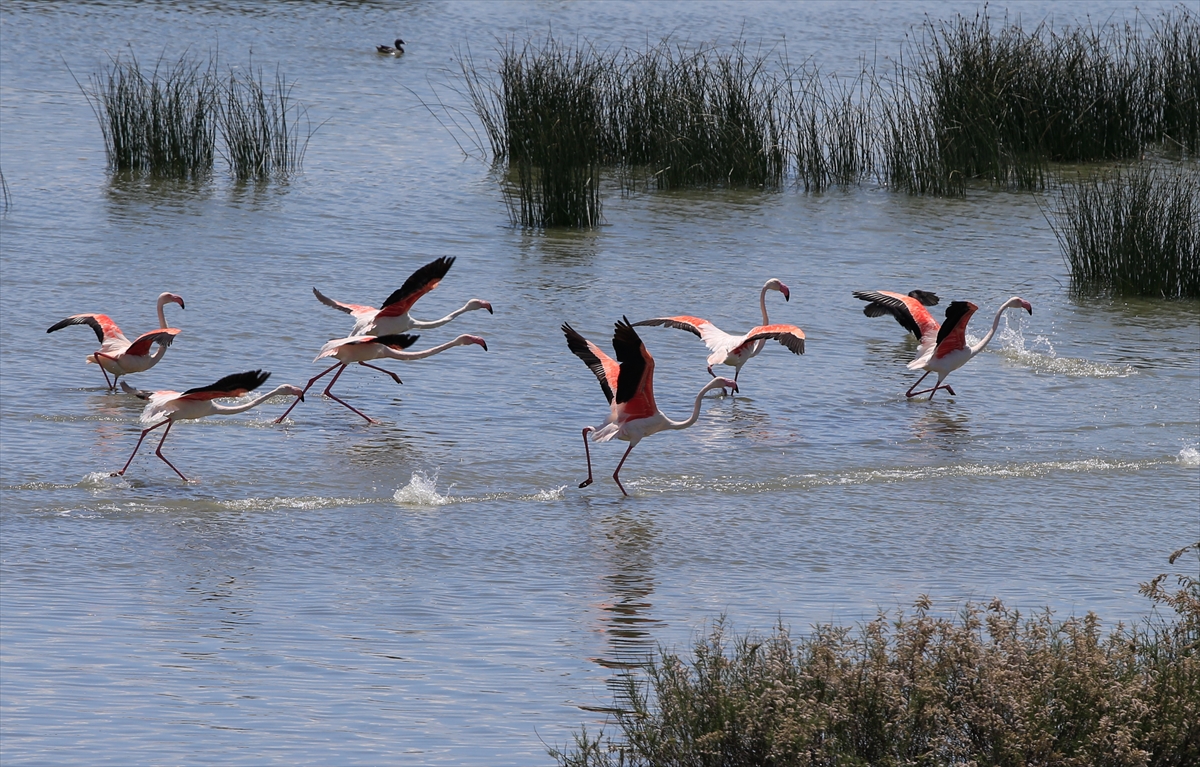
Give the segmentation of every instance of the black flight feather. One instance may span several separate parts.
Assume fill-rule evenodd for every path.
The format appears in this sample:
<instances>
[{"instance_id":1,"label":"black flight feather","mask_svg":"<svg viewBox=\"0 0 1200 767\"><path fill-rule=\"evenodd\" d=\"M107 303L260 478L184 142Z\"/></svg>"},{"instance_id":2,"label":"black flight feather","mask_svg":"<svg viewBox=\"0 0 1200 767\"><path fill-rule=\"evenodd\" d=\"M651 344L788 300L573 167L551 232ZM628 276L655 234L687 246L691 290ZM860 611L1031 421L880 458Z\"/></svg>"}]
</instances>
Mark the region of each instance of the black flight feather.
<instances>
[{"instance_id":1,"label":"black flight feather","mask_svg":"<svg viewBox=\"0 0 1200 767\"><path fill-rule=\"evenodd\" d=\"M385 307L403 300L413 294L423 291L429 282L441 280L449 270L457 257L441 257L415 271L405 282L400 289L393 292L380 307Z\"/></svg>"},{"instance_id":2,"label":"black flight feather","mask_svg":"<svg viewBox=\"0 0 1200 767\"><path fill-rule=\"evenodd\" d=\"M561 327L566 338L570 350L583 361L599 380L602 389L609 403L613 401L613 393L609 385L602 361L591 349L587 341L568 324L564 323Z\"/></svg>"}]
</instances>

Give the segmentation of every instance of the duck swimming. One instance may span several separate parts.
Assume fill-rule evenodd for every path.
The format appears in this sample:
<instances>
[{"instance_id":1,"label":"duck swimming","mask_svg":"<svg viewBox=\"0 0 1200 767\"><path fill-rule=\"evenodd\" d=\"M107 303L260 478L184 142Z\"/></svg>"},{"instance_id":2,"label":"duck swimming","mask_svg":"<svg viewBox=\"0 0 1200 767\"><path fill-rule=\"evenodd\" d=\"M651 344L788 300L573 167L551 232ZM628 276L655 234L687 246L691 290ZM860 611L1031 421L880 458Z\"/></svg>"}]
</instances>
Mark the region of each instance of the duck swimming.
<instances>
[{"instance_id":1,"label":"duck swimming","mask_svg":"<svg viewBox=\"0 0 1200 767\"><path fill-rule=\"evenodd\" d=\"M377 52L384 55L401 56L404 52L403 46L405 42L401 39L397 38L394 42L394 46L382 45L377 45Z\"/></svg>"}]
</instances>

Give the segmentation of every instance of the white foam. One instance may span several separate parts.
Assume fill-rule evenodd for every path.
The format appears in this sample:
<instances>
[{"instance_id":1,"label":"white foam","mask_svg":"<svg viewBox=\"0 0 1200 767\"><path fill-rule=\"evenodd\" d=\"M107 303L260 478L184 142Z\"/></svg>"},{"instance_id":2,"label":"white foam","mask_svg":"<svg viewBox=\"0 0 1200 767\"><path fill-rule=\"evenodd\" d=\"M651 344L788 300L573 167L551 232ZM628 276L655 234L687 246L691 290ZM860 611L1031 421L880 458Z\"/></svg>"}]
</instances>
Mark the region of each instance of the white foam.
<instances>
[{"instance_id":1,"label":"white foam","mask_svg":"<svg viewBox=\"0 0 1200 767\"><path fill-rule=\"evenodd\" d=\"M1036 335L1028 342L1021 327L1008 324L1006 316L1004 325L997 333L996 340L999 345L995 353L1008 360L1026 367L1036 372L1095 378L1126 377L1137 374L1138 370L1131 365L1122 365L1058 356L1049 338L1043 335ZM978 339L972 339L969 343L978 343Z\"/></svg>"},{"instance_id":2,"label":"white foam","mask_svg":"<svg viewBox=\"0 0 1200 767\"><path fill-rule=\"evenodd\" d=\"M1200 450L1195 444L1182 448L1178 455L1178 462L1186 466L1200 466Z\"/></svg>"},{"instance_id":3,"label":"white foam","mask_svg":"<svg viewBox=\"0 0 1200 767\"><path fill-rule=\"evenodd\" d=\"M116 487L119 488L128 488L132 486L122 477L115 476L110 472L90 472L81 479L77 486L80 487L94 489L100 489Z\"/></svg>"},{"instance_id":4,"label":"white foam","mask_svg":"<svg viewBox=\"0 0 1200 767\"><path fill-rule=\"evenodd\" d=\"M565 497L566 484L557 488L542 490L535 494L529 497L530 500L543 502L557 500Z\"/></svg>"},{"instance_id":5,"label":"white foam","mask_svg":"<svg viewBox=\"0 0 1200 767\"><path fill-rule=\"evenodd\" d=\"M424 471L417 471L412 474L410 482L396 491L393 497L397 503L419 506L440 506L452 503L456 500L447 495L438 494L436 487L438 477L436 472L431 479Z\"/></svg>"},{"instance_id":6,"label":"white foam","mask_svg":"<svg viewBox=\"0 0 1200 767\"><path fill-rule=\"evenodd\" d=\"M336 508L375 502L376 499L366 499L319 497L277 497L267 498L252 498L218 501L218 505L234 511L272 511L280 509L301 509L308 510L315 509Z\"/></svg>"}]
</instances>

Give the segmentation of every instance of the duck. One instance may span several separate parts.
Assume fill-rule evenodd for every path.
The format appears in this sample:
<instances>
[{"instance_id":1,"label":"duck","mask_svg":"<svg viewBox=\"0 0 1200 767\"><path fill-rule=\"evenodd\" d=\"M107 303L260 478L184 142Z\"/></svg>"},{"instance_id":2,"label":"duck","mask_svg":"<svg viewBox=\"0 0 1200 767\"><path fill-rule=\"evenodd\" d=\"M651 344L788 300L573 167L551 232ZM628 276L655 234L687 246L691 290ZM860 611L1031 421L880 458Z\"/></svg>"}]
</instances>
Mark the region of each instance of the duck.
<instances>
[{"instance_id":1,"label":"duck","mask_svg":"<svg viewBox=\"0 0 1200 767\"><path fill-rule=\"evenodd\" d=\"M394 46L382 45L377 45L377 52L382 55L401 56L404 52L403 48L404 42L402 39L397 38L394 42Z\"/></svg>"}]
</instances>

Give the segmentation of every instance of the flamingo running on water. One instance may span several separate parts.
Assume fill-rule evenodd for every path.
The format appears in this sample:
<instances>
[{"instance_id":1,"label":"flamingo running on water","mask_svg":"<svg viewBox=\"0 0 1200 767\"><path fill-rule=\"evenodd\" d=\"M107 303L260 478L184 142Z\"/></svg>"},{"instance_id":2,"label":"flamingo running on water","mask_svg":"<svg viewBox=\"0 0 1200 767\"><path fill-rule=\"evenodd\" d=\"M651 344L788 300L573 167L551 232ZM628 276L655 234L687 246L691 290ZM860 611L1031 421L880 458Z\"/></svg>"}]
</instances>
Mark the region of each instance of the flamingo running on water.
<instances>
[{"instance_id":1,"label":"flamingo running on water","mask_svg":"<svg viewBox=\"0 0 1200 767\"><path fill-rule=\"evenodd\" d=\"M283 394L300 396L304 393L296 386L282 385L268 393L239 405L225 406L215 403L217 399L239 397L261 386L271 374L260 369L226 376L211 385L193 388L181 393L167 390L153 392L137 390L122 381L122 390L149 401L140 418L142 424L153 424L143 430L137 444L124 467L112 476L123 476L148 433L164 425L167 427L163 434L155 454L184 480L189 481L160 451L175 421L197 419L212 415L226 415L244 412L261 404L274 396Z\"/></svg>"},{"instance_id":2,"label":"flamingo running on water","mask_svg":"<svg viewBox=\"0 0 1200 767\"><path fill-rule=\"evenodd\" d=\"M175 303L184 309L184 301L181 296L165 291L157 298L157 312L161 329L142 334L131 343L111 318L105 314L88 313L72 315L48 328L47 333L51 333L71 325L89 325L95 333L101 345L98 350L85 359L88 364L98 364L105 378L109 391L115 391L119 376L145 371L157 364L180 330L167 326L164 311L165 303ZM158 344L158 350L151 355L150 351L153 344ZM113 379L109 381L108 373L113 373Z\"/></svg>"},{"instance_id":3,"label":"flamingo running on water","mask_svg":"<svg viewBox=\"0 0 1200 767\"><path fill-rule=\"evenodd\" d=\"M360 365L380 371L392 377L399 385L401 380L394 372L369 364L368 360L387 358L410 361L435 355L452 347L474 344L481 346L486 351L488 346L482 337L464 334L448 342L425 350L414 352L401 351L416 342L419 336L400 334L382 336L355 336L329 341L313 361L332 356L339 361L310 380L300 394L307 392L315 382L335 369L339 370L326 387L323 394L338 402L370 423L377 422L331 393L331 388L349 364L356 362ZM275 422L280 424L303 397L299 396Z\"/></svg>"},{"instance_id":4,"label":"flamingo running on water","mask_svg":"<svg viewBox=\"0 0 1200 767\"><path fill-rule=\"evenodd\" d=\"M745 334L736 336L723 331L707 320L691 316L680 316L656 318L633 323L634 326L667 326L690 331L702 339L711 352L707 360L709 375L715 375L711 367L716 364L735 366L734 382L738 380L741 368L748 360L761 352L767 339L776 339L795 354L804 354L805 333L798 326L784 324L770 324L765 301L767 290L780 291L786 300L790 300L790 291L779 279L770 279L764 285L759 296L763 320L762 325L753 328Z\"/></svg>"},{"instance_id":5,"label":"flamingo running on water","mask_svg":"<svg viewBox=\"0 0 1200 767\"><path fill-rule=\"evenodd\" d=\"M870 311L875 304L881 308L870 316L880 316L885 313L893 315L901 325L914 332L919 338L918 356L906 366L912 370L925 370L924 374L905 393L909 398L929 392L930 400L939 388L945 389L951 396L957 396L953 388L942 383L945 378L982 351L989 344L997 329L1002 313L1009 308L1021 308L1032 314L1032 304L1019 297L1013 297L1000 306L989 331L976 345L966 345L966 326L971 317L979 308L971 302L952 301L947 308L945 322L939 325L919 301L911 297L883 291L860 291L854 293L855 297L870 302L864 312ZM931 371L938 374L937 383L931 388L919 391L914 391Z\"/></svg>"},{"instance_id":6,"label":"flamingo running on water","mask_svg":"<svg viewBox=\"0 0 1200 767\"><path fill-rule=\"evenodd\" d=\"M408 313L417 300L436 287L455 261L455 257L441 257L415 271L404 283L401 288L393 292L379 309L367 306L342 303L327 297L314 287L313 292L318 300L331 307L349 314L356 320L351 336L375 335L382 336L403 333L411 329L423 330L436 328L448 323L461 314L478 309L486 309L490 314L494 313L490 303L481 299L471 299L461 308L438 320L422 321L411 318Z\"/></svg>"},{"instance_id":7,"label":"flamingo running on water","mask_svg":"<svg viewBox=\"0 0 1200 767\"><path fill-rule=\"evenodd\" d=\"M587 426L582 430L589 477L578 486L582 489L593 482L588 435L591 431L593 441L604 442L616 438L630 443L612 476L624 495L629 496L619 479L619 472L632 449L645 437L661 431L686 429L698 420L703 394L718 387L727 387L736 392L738 388L736 381L725 378L713 378L697 394L691 416L683 421L672 421L657 408L653 393L653 379L654 361L629 321L625 317L616 323L612 343L618 360L608 357L599 347L585 339L567 323L562 325L568 346L594 373L611 407L611 413L605 425L599 428Z\"/></svg>"}]
</instances>

